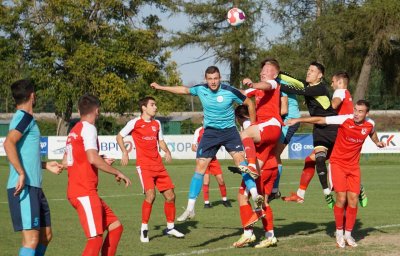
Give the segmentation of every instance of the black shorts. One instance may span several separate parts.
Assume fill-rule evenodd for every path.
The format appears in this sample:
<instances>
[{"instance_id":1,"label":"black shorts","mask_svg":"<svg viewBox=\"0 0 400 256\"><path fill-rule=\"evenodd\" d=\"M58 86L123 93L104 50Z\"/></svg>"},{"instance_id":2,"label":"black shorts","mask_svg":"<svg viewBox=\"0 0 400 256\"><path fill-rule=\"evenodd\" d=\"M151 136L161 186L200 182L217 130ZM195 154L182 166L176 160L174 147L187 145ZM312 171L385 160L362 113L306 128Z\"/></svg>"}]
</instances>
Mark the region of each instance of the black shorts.
<instances>
[{"instance_id":1,"label":"black shorts","mask_svg":"<svg viewBox=\"0 0 400 256\"><path fill-rule=\"evenodd\" d=\"M33 187L26 184L23 189L19 195L14 196L15 188L11 188L7 190L8 194L8 200L14 231L28 230L33 229L40 229L40 227L51 227L50 211L48 203L46 198L41 188Z\"/></svg>"},{"instance_id":2,"label":"black shorts","mask_svg":"<svg viewBox=\"0 0 400 256\"><path fill-rule=\"evenodd\" d=\"M236 127L221 129L209 128L205 128L202 138L198 146L196 158L214 158L217 152L221 146L224 146L227 152L232 152L237 151L239 152L244 150L242 142L238 131Z\"/></svg>"},{"instance_id":3,"label":"black shorts","mask_svg":"<svg viewBox=\"0 0 400 256\"><path fill-rule=\"evenodd\" d=\"M332 149L335 142L339 125L327 125L323 126L319 125L314 125L313 130L313 142L314 148L319 147L317 146L322 146L328 149Z\"/></svg>"}]
</instances>

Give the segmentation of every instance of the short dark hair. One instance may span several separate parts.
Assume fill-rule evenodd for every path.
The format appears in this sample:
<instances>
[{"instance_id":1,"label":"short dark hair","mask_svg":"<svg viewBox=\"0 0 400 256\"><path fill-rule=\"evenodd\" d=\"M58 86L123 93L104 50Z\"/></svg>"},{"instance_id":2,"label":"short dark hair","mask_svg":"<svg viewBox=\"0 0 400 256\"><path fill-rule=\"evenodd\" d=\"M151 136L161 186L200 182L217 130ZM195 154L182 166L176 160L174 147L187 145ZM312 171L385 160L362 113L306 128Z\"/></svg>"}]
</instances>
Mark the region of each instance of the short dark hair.
<instances>
[{"instance_id":1,"label":"short dark hair","mask_svg":"<svg viewBox=\"0 0 400 256\"><path fill-rule=\"evenodd\" d=\"M147 96L139 100L139 104L138 102L139 106L140 112L143 113L143 109L142 108L143 106L147 107L149 101L151 100L155 101L155 99L154 98L150 96Z\"/></svg>"},{"instance_id":2,"label":"short dark hair","mask_svg":"<svg viewBox=\"0 0 400 256\"><path fill-rule=\"evenodd\" d=\"M209 66L205 71L205 76L208 74L212 74L216 73L220 74L220 72L218 68L219 67L213 66Z\"/></svg>"},{"instance_id":3,"label":"short dark hair","mask_svg":"<svg viewBox=\"0 0 400 256\"><path fill-rule=\"evenodd\" d=\"M266 64L274 65L273 66L279 71L280 71L280 67L279 63L276 59L272 58L265 58L262 62L261 60L261 65L260 65L262 69Z\"/></svg>"},{"instance_id":4,"label":"short dark hair","mask_svg":"<svg viewBox=\"0 0 400 256\"><path fill-rule=\"evenodd\" d=\"M320 63L316 61L314 61L310 63L310 66L314 66L317 67L320 72L324 75L325 71L325 67Z\"/></svg>"},{"instance_id":5,"label":"short dark hair","mask_svg":"<svg viewBox=\"0 0 400 256\"><path fill-rule=\"evenodd\" d=\"M336 72L333 76L333 77L337 77L336 78L344 80L345 84L348 85L349 83L350 78L349 77L348 73L344 71L338 71L340 72Z\"/></svg>"},{"instance_id":6,"label":"short dark hair","mask_svg":"<svg viewBox=\"0 0 400 256\"><path fill-rule=\"evenodd\" d=\"M35 87L32 81L27 79L23 79L15 82L11 85L11 89L12 95L17 106L18 105L22 104L28 101L31 94L35 92Z\"/></svg>"},{"instance_id":7,"label":"short dark hair","mask_svg":"<svg viewBox=\"0 0 400 256\"><path fill-rule=\"evenodd\" d=\"M99 108L101 104L100 105L100 100L95 96L90 94L86 94L82 96L81 96L78 102L78 108L81 116L86 115L92 112L95 108Z\"/></svg>"},{"instance_id":8,"label":"short dark hair","mask_svg":"<svg viewBox=\"0 0 400 256\"><path fill-rule=\"evenodd\" d=\"M235 117L237 118L244 119L249 118L249 113L247 105L238 105L235 109Z\"/></svg>"},{"instance_id":9,"label":"short dark hair","mask_svg":"<svg viewBox=\"0 0 400 256\"><path fill-rule=\"evenodd\" d=\"M370 103L366 100L360 99L362 100L358 100L356 103L356 105L362 106L366 106L367 110L368 113L370 109Z\"/></svg>"}]
</instances>

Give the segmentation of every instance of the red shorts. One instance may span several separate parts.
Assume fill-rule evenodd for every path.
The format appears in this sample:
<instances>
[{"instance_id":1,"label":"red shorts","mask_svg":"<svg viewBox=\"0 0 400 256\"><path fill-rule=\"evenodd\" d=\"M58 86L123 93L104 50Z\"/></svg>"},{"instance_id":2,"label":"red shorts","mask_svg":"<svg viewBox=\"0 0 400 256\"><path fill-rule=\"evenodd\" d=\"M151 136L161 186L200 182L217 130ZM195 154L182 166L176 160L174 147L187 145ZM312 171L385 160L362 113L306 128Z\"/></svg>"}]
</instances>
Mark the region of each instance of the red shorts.
<instances>
[{"instance_id":1,"label":"red shorts","mask_svg":"<svg viewBox=\"0 0 400 256\"><path fill-rule=\"evenodd\" d=\"M278 168L277 166L269 169L263 169L261 172L261 184L263 195L271 195L274 183L277 177L278 173Z\"/></svg>"},{"instance_id":2,"label":"red shorts","mask_svg":"<svg viewBox=\"0 0 400 256\"><path fill-rule=\"evenodd\" d=\"M260 133L261 141L254 146L256 146L257 158L265 163L269 158L270 160L270 154L274 154L273 150L279 141L281 133L281 126L279 122L274 118L271 119L265 122L259 123L257 125L259 129Z\"/></svg>"},{"instance_id":3,"label":"red shorts","mask_svg":"<svg viewBox=\"0 0 400 256\"><path fill-rule=\"evenodd\" d=\"M361 174L359 166L342 166L334 163L330 163L330 169L333 189L337 192L353 192L359 194L360 190L361 180Z\"/></svg>"},{"instance_id":4,"label":"red shorts","mask_svg":"<svg viewBox=\"0 0 400 256\"><path fill-rule=\"evenodd\" d=\"M76 210L78 214L80 221L82 227L84 231L87 238L89 238L97 236L102 235L104 231L109 225L118 220L118 219L109 206L98 196L94 195L95 196L86 196L74 198L69 198L69 201Z\"/></svg>"},{"instance_id":5,"label":"red shorts","mask_svg":"<svg viewBox=\"0 0 400 256\"><path fill-rule=\"evenodd\" d=\"M222 174L222 170L219 161L215 158L213 158L209 164L207 169L205 173L206 174L217 176Z\"/></svg>"},{"instance_id":6,"label":"red shorts","mask_svg":"<svg viewBox=\"0 0 400 256\"><path fill-rule=\"evenodd\" d=\"M169 189L173 189L174 185L167 171L164 166L137 166L136 168L140 179L143 190L143 192L145 192L156 187L157 187L158 191L163 192Z\"/></svg>"}]
</instances>

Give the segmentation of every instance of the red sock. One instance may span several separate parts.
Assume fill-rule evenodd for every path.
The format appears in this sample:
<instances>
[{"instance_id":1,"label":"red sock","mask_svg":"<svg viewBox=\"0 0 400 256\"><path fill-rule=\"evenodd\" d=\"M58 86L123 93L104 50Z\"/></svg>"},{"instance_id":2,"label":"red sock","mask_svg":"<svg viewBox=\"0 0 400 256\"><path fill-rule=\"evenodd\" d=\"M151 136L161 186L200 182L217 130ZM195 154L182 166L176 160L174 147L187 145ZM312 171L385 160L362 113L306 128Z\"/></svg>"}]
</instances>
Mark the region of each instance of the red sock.
<instances>
[{"instance_id":1,"label":"red sock","mask_svg":"<svg viewBox=\"0 0 400 256\"><path fill-rule=\"evenodd\" d=\"M95 256L99 255L102 245L103 241L102 236L95 236L97 237L90 238L88 239L84 250L82 254L82 256Z\"/></svg>"},{"instance_id":2,"label":"red sock","mask_svg":"<svg viewBox=\"0 0 400 256\"><path fill-rule=\"evenodd\" d=\"M339 206L334 205L334 214L336 225L336 229L339 230L343 230L344 214L345 209L343 208L337 207Z\"/></svg>"},{"instance_id":3,"label":"red sock","mask_svg":"<svg viewBox=\"0 0 400 256\"><path fill-rule=\"evenodd\" d=\"M116 228L112 230L109 231L104 241L102 248L102 256L114 256L116 253L118 244L120 240L123 230L123 226L121 225Z\"/></svg>"},{"instance_id":4,"label":"red sock","mask_svg":"<svg viewBox=\"0 0 400 256\"><path fill-rule=\"evenodd\" d=\"M145 200L144 199L142 206L142 223L147 224L150 218L151 213L152 209L152 204L148 202Z\"/></svg>"},{"instance_id":5,"label":"red sock","mask_svg":"<svg viewBox=\"0 0 400 256\"><path fill-rule=\"evenodd\" d=\"M220 193L221 193L221 197L226 197L227 195L226 186L224 183L223 185L219 185Z\"/></svg>"},{"instance_id":6,"label":"red sock","mask_svg":"<svg viewBox=\"0 0 400 256\"><path fill-rule=\"evenodd\" d=\"M300 184L299 188L303 190L306 190L313 177L315 173L315 161L313 161L308 155L305 160L304 166L301 177L300 182Z\"/></svg>"},{"instance_id":7,"label":"red sock","mask_svg":"<svg viewBox=\"0 0 400 256\"><path fill-rule=\"evenodd\" d=\"M176 212L175 202L169 202L165 201L164 206L164 210L167 222L168 223L174 223Z\"/></svg>"},{"instance_id":8,"label":"red sock","mask_svg":"<svg viewBox=\"0 0 400 256\"><path fill-rule=\"evenodd\" d=\"M204 201L209 201L209 185L207 184L203 184L203 193Z\"/></svg>"},{"instance_id":9,"label":"red sock","mask_svg":"<svg viewBox=\"0 0 400 256\"><path fill-rule=\"evenodd\" d=\"M247 161L248 159L249 164L256 164L256 152L254 142L252 138L249 137L242 140L242 142L245 150Z\"/></svg>"},{"instance_id":10,"label":"red sock","mask_svg":"<svg viewBox=\"0 0 400 256\"><path fill-rule=\"evenodd\" d=\"M253 213L253 211L250 205L248 204L240 206L240 216L242 224L243 228L244 227L252 215Z\"/></svg>"},{"instance_id":11,"label":"red sock","mask_svg":"<svg viewBox=\"0 0 400 256\"><path fill-rule=\"evenodd\" d=\"M264 210L266 214L265 218L261 218L262 220L264 231L266 231L266 232L274 229L273 218L273 212L271 207L269 206L265 208L264 209Z\"/></svg>"},{"instance_id":12,"label":"red sock","mask_svg":"<svg viewBox=\"0 0 400 256\"><path fill-rule=\"evenodd\" d=\"M345 230L348 231L352 231L353 228L355 224L358 208L353 208L349 206L348 206L346 210L346 221Z\"/></svg>"}]
</instances>

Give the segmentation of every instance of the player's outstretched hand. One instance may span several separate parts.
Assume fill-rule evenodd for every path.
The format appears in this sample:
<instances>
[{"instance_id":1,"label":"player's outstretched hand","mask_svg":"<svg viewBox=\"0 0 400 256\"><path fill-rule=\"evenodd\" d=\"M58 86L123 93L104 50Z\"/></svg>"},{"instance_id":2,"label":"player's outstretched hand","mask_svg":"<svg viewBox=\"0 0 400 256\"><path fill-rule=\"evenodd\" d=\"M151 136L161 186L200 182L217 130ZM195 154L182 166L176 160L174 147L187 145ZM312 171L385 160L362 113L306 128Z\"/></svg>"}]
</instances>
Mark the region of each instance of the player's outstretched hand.
<instances>
[{"instance_id":1,"label":"player's outstretched hand","mask_svg":"<svg viewBox=\"0 0 400 256\"><path fill-rule=\"evenodd\" d=\"M285 121L285 125L290 126L295 125L298 121L294 118L292 119L287 119L289 120Z\"/></svg>"},{"instance_id":2,"label":"player's outstretched hand","mask_svg":"<svg viewBox=\"0 0 400 256\"><path fill-rule=\"evenodd\" d=\"M253 83L251 79L247 78L245 78L245 80L244 78L242 82L243 84L243 85L247 86L251 88L252 88Z\"/></svg>"},{"instance_id":3,"label":"player's outstretched hand","mask_svg":"<svg viewBox=\"0 0 400 256\"><path fill-rule=\"evenodd\" d=\"M46 162L46 169L53 173L58 175L59 174L61 173L64 167L64 166L56 161L49 161L51 162Z\"/></svg>"},{"instance_id":4,"label":"player's outstretched hand","mask_svg":"<svg viewBox=\"0 0 400 256\"><path fill-rule=\"evenodd\" d=\"M161 86L157 83L155 82L154 82L150 84L151 88L158 90Z\"/></svg>"},{"instance_id":5,"label":"player's outstretched hand","mask_svg":"<svg viewBox=\"0 0 400 256\"><path fill-rule=\"evenodd\" d=\"M126 166L128 164L129 160L129 156L127 152L125 153L124 154L123 152L122 157L120 162L122 166Z\"/></svg>"},{"instance_id":6,"label":"player's outstretched hand","mask_svg":"<svg viewBox=\"0 0 400 256\"><path fill-rule=\"evenodd\" d=\"M127 177L121 172L117 172L119 173L115 176L116 181L119 183L121 182L121 180L125 182L125 187L127 187L132 184L131 180Z\"/></svg>"},{"instance_id":7,"label":"player's outstretched hand","mask_svg":"<svg viewBox=\"0 0 400 256\"><path fill-rule=\"evenodd\" d=\"M166 152L168 153L165 153L165 159L167 163L173 162L172 161L172 157L170 152Z\"/></svg>"},{"instance_id":8,"label":"player's outstretched hand","mask_svg":"<svg viewBox=\"0 0 400 256\"><path fill-rule=\"evenodd\" d=\"M376 143L377 147L382 148L386 146L386 144L384 142L380 141Z\"/></svg>"},{"instance_id":9,"label":"player's outstretched hand","mask_svg":"<svg viewBox=\"0 0 400 256\"><path fill-rule=\"evenodd\" d=\"M15 188L14 196L15 196L19 195L24 187L25 183L25 173L23 174L19 174L19 175Z\"/></svg>"}]
</instances>

